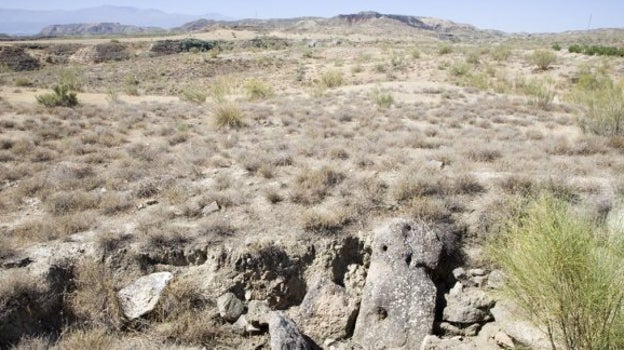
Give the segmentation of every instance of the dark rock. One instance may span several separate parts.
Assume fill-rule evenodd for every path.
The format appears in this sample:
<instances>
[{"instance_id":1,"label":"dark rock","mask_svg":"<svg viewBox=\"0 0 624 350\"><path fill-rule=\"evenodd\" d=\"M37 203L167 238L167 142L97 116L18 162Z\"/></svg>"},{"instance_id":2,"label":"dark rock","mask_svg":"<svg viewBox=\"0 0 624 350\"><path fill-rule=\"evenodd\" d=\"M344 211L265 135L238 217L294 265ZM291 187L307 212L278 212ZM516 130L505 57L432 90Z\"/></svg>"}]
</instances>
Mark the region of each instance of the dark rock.
<instances>
[{"instance_id":1,"label":"dark rock","mask_svg":"<svg viewBox=\"0 0 624 350\"><path fill-rule=\"evenodd\" d=\"M308 337L301 333L294 322L285 317L282 312L272 312L270 316L269 327L271 350L321 350L321 348Z\"/></svg>"}]
</instances>

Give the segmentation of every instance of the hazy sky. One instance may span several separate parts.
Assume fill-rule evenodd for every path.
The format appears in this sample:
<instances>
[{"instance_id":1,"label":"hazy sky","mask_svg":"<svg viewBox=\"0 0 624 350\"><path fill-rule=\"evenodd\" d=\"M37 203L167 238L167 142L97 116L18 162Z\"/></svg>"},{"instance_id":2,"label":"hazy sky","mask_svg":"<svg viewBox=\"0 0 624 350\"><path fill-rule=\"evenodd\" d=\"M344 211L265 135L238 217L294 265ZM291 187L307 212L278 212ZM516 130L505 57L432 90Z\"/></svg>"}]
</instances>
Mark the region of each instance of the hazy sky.
<instances>
[{"instance_id":1,"label":"hazy sky","mask_svg":"<svg viewBox=\"0 0 624 350\"><path fill-rule=\"evenodd\" d=\"M0 7L47 10L54 9L73 9L97 6L105 4L146 8L156 8L168 12L195 14L216 13L237 18L276 18L306 16L322 16L327 17L345 13L352 13L369 10L386 13L437 17L475 25L481 28L533 32L587 29L591 15L591 27L624 27L624 0L479 0L428 0L424 1L404 0L324 0L306 1L284 0L253 1L249 0L207 1L185 0L83 0L79 1L61 0L2 0Z\"/></svg>"}]
</instances>

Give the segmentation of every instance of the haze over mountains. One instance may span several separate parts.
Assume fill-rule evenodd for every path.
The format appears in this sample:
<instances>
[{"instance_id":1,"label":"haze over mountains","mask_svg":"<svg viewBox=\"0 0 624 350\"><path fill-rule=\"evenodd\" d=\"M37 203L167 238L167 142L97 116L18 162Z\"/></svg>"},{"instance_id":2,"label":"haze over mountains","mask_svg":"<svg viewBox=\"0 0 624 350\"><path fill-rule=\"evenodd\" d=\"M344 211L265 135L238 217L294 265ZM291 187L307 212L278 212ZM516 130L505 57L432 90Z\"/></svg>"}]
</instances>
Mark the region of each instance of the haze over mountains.
<instances>
[{"instance_id":1,"label":"haze over mountains","mask_svg":"<svg viewBox=\"0 0 624 350\"><path fill-rule=\"evenodd\" d=\"M69 11L64 10L44 11L38 11L14 9L0 9L0 33L15 35L31 35L39 33L43 28L51 25L97 23L107 22L140 27L149 27L172 28L203 18L215 20L225 20L229 18L219 14L212 13L195 15L168 13L153 9L140 9L132 7L106 6L101 6Z\"/></svg>"}]
</instances>

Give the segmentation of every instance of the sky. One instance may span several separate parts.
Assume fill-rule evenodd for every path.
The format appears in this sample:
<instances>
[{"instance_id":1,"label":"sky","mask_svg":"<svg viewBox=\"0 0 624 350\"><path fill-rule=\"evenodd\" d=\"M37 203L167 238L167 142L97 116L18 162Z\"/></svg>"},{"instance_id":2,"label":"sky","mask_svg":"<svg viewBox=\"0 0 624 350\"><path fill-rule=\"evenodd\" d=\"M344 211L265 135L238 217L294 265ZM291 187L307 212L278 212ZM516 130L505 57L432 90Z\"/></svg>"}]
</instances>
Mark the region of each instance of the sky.
<instances>
[{"instance_id":1,"label":"sky","mask_svg":"<svg viewBox=\"0 0 624 350\"><path fill-rule=\"evenodd\" d=\"M509 32L554 32L579 29L624 27L624 0L498 0L345 0L316 0L312 1L272 0L255 1L247 0L202 1L192 0L83 0L79 1L71 0L2 0L0 8L16 8L36 10L74 9L105 5L129 6L141 8L153 8L172 13L195 14L217 13L234 18L281 18L307 16L331 17L339 14L356 13L362 11L376 11L382 13L435 17L473 25L485 29L497 29Z\"/></svg>"}]
</instances>

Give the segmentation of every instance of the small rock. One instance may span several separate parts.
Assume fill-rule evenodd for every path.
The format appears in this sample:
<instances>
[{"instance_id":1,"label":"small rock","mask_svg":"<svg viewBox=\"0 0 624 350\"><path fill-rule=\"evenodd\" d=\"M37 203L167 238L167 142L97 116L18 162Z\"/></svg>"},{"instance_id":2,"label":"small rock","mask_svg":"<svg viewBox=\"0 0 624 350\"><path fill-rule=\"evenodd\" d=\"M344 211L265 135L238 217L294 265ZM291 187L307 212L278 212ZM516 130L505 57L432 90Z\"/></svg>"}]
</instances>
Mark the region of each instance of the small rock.
<instances>
[{"instance_id":1,"label":"small rock","mask_svg":"<svg viewBox=\"0 0 624 350\"><path fill-rule=\"evenodd\" d=\"M481 325L477 323L471 325L463 330L463 335L465 336L472 337L477 336L481 328Z\"/></svg>"},{"instance_id":2,"label":"small rock","mask_svg":"<svg viewBox=\"0 0 624 350\"><path fill-rule=\"evenodd\" d=\"M503 348L508 350L515 349L515 345L512 338L505 333L503 332L499 332L495 335L494 339L499 346Z\"/></svg>"},{"instance_id":3,"label":"small rock","mask_svg":"<svg viewBox=\"0 0 624 350\"><path fill-rule=\"evenodd\" d=\"M263 301L253 300L248 303L248 310L246 318L249 323L255 327L261 328L268 327L269 321L269 317L271 310L267 303Z\"/></svg>"},{"instance_id":4,"label":"small rock","mask_svg":"<svg viewBox=\"0 0 624 350\"><path fill-rule=\"evenodd\" d=\"M469 270L470 275L473 276L484 276L486 275L486 271L484 269L476 268L477 269L473 269Z\"/></svg>"},{"instance_id":5,"label":"small rock","mask_svg":"<svg viewBox=\"0 0 624 350\"><path fill-rule=\"evenodd\" d=\"M232 293L226 293L217 299L217 307L219 311L220 316L225 320L229 322L235 322L243 313L245 308L243 303Z\"/></svg>"},{"instance_id":6,"label":"small rock","mask_svg":"<svg viewBox=\"0 0 624 350\"><path fill-rule=\"evenodd\" d=\"M503 287L505 283L505 276L503 272L499 270L493 270L490 274L488 278L487 287L490 288L495 289L499 289Z\"/></svg>"},{"instance_id":7,"label":"small rock","mask_svg":"<svg viewBox=\"0 0 624 350\"><path fill-rule=\"evenodd\" d=\"M140 278L130 285L120 290L118 293L119 300L124 314L128 319L133 320L138 318L152 311L155 307L160 299L165 288L174 276L169 272L160 272L145 276Z\"/></svg>"},{"instance_id":8,"label":"small rock","mask_svg":"<svg viewBox=\"0 0 624 350\"><path fill-rule=\"evenodd\" d=\"M221 208L217 201L214 201L209 204L203 207L201 211L202 216L206 217L207 216L213 213L220 211Z\"/></svg>"},{"instance_id":9,"label":"small rock","mask_svg":"<svg viewBox=\"0 0 624 350\"><path fill-rule=\"evenodd\" d=\"M446 297L447 305L443 311L443 320L453 323L467 324L471 324L491 321L493 317L489 311L495 304L494 300L487 296L483 291L475 289L468 289L460 292L461 289L459 281L454 288L449 293Z\"/></svg>"},{"instance_id":10,"label":"small rock","mask_svg":"<svg viewBox=\"0 0 624 350\"><path fill-rule=\"evenodd\" d=\"M465 269L461 267L458 267L452 271L454 278L458 281L466 280L467 276Z\"/></svg>"},{"instance_id":11,"label":"small rock","mask_svg":"<svg viewBox=\"0 0 624 350\"><path fill-rule=\"evenodd\" d=\"M294 322L285 317L282 312L272 312L270 316L269 329L271 350L320 350L321 348L310 339L301 333Z\"/></svg>"},{"instance_id":12,"label":"small rock","mask_svg":"<svg viewBox=\"0 0 624 350\"><path fill-rule=\"evenodd\" d=\"M255 327L248 322L246 318L246 315L241 315L236 322L232 324L232 331L236 334L243 336L248 335L252 335L261 333L263 331L260 329Z\"/></svg>"},{"instance_id":13,"label":"small rock","mask_svg":"<svg viewBox=\"0 0 624 350\"><path fill-rule=\"evenodd\" d=\"M472 278L472 280L474 284L474 286L480 288L486 285L487 281L487 277L485 276L476 276Z\"/></svg>"}]
</instances>

